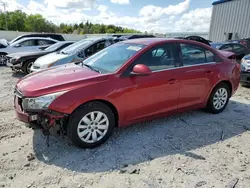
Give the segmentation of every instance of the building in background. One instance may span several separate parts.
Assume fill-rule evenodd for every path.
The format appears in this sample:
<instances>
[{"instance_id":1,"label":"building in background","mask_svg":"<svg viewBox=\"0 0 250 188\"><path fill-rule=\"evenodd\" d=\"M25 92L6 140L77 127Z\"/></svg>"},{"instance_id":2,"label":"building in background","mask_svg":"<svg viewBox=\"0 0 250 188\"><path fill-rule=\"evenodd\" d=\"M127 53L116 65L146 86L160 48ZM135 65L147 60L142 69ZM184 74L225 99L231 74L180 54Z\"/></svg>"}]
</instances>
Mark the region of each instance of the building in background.
<instances>
[{"instance_id":1,"label":"building in background","mask_svg":"<svg viewBox=\"0 0 250 188\"><path fill-rule=\"evenodd\" d=\"M212 4L213 6L212 15L211 19L209 35L209 39L215 42L219 42L229 40L245 38L250 38L250 0L218 0L220 1L216 1Z\"/></svg>"}]
</instances>

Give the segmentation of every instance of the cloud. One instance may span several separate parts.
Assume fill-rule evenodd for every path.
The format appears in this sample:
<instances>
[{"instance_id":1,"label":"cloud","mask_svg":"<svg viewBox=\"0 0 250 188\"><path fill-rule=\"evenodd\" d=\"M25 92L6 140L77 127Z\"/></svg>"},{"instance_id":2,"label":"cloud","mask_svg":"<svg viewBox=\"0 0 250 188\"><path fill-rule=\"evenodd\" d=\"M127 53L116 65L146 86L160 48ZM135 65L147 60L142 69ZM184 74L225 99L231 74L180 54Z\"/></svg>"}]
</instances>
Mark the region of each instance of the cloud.
<instances>
[{"instance_id":1,"label":"cloud","mask_svg":"<svg viewBox=\"0 0 250 188\"><path fill-rule=\"evenodd\" d=\"M75 8L85 8L90 9L95 7L96 5L96 0L46 0L43 2L49 6L53 6L57 8L64 8L68 9Z\"/></svg>"},{"instance_id":2,"label":"cloud","mask_svg":"<svg viewBox=\"0 0 250 188\"><path fill-rule=\"evenodd\" d=\"M212 8L204 8L200 9L196 9L189 12L181 16L181 18L175 23L174 28L178 31L209 31L210 21L211 20Z\"/></svg>"},{"instance_id":3,"label":"cloud","mask_svg":"<svg viewBox=\"0 0 250 188\"><path fill-rule=\"evenodd\" d=\"M60 24L61 22L68 23L78 23L87 21L87 20L93 23L108 24L112 24L142 31L146 31L155 33L178 32L195 31L208 32L211 16L212 8L195 9L195 10L188 11L190 0L183 0L181 3L163 8L151 5L146 6L138 11L138 16L119 16L113 12L105 5L95 4L99 1L89 0L64 0L60 1L54 0L45 0L46 3L39 3L33 0L30 0L27 6L25 7L14 0L5 0L8 4L7 9L9 11L20 9L28 14L40 14L50 21L56 24ZM97 10L97 13L90 15L87 10L92 9ZM86 2L79 7L75 7L77 3L82 1ZM66 5L70 5L70 7L65 7Z\"/></svg>"},{"instance_id":4,"label":"cloud","mask_svg":"<svg viewBox=\"0 0 250 188\"><path fill-rule=\"evenodd\" d=\"M130 0L110 0L111 3L118 4L130 4Z\"/></svg>"},{"instance_id":5,"label":"cloud","mask_svg":"<svg viewBox=\"0 0 250 188\"><path fill-rule=\"evenodd\" d=\"M99 5L97 9L98 10L102 12L106 12L108 8L107 6L103 5Z\"/></svg>"},{"instance_id":6,"label":"cloud","mask_svg":"<svg viewBox=\"0 0 250 188\"><path fill-rule=\"evenodd\" d=\"M168 15L175 15L180 14L184 12L188 9L190 4L190 0L184 0L184 2L182 2L176 5L170 5L167 7L165 7L165 8L152 5L148 5L143 7L139 12L139 15L142 16L153 16L154 18L155 14L157 16L161 16L165 14Z\"/></svg>"},{"instance_id":7,"label":"cloud","mask_svg":"<svg viewBox=\"0 0 250 188\"><path fill-rule=\"evenodd\" d=\"M16 2L16 0L1 0L0 2L5 3L6 5L6 10L8 11L12 11L20 9L21 10L25 10L25 7L22 5ZM1 10L4 11L3 8L3 6L1 6Z\"/></svg>"}]
</instances>

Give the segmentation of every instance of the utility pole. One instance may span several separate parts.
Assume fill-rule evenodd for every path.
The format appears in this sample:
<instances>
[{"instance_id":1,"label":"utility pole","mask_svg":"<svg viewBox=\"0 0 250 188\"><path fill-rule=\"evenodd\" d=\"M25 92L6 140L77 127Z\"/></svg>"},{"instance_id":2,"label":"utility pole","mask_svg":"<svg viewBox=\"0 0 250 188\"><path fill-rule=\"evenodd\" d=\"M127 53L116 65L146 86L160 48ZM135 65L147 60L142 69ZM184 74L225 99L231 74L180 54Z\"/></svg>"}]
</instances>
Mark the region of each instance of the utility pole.
<instances>
[{"instance_id":1,"label":"utility pole","mask_svg":"<svg viewBox=\"0 0 250 188\"><path fill-rule=\"evenodd\" d=\"M5 2L1 2L3 6L4 10L5 21L6 29L7 31L8 29L7 20L6 9L7 3Z\"/></svg>"}]
</instances>

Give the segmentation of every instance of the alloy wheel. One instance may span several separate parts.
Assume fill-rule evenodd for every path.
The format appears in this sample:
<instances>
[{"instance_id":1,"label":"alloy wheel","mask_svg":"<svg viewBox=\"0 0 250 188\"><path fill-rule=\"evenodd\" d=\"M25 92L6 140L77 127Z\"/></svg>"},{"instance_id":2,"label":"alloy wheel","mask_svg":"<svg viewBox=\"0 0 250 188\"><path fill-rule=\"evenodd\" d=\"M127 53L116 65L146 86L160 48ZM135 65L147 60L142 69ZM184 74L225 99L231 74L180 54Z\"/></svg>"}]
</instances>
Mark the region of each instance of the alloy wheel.
<instances>
[{"instance_id":1,"label":"alloy wheel","mask_svg":"<svg viewBox=\"0 0 250 188\"><path fill-rule=\"evenodd\" d=\"M98 111L94 111L87 114L82 118L78 124L77 131L77 133L80 139L85 142L88 143L94 143L102 139L106 134L108 130L109 126L109 121L107 115L102 112Z\"/></svg>"},{"instance_id":2,"label":"alloy wheel","mask_svg":"<svg viewBox=\"0 0 250 188\"><path fill-rule=\"evenodd\" d=\"M31 72L31 68L33 64L33 62L29 62L31 63L28 63L27 68L27 73L30 74Z\"/></svg>"},{"instance_id":3,"label":"alloy wheel","mask_svg":"<svg viewBox=\"0 0 250 188\"><path fill-rule=\"evenodd\" d=\"M220 110L221 109L226 105L228 97L228 93L226 89L225 88L221 88L217 90L214 95L213 100L213 105L216 110Z\"/></svg>"}]
</instances>

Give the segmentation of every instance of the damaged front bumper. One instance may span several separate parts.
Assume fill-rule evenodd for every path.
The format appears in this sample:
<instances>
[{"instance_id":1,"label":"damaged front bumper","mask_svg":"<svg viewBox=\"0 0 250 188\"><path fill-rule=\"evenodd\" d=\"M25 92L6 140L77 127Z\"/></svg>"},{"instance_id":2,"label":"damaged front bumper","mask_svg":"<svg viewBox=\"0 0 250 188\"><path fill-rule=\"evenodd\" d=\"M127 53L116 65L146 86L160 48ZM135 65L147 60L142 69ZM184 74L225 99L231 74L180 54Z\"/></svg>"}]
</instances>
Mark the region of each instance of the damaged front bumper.
<instances>
[{"instance_id":1,"label":"damaged front bumper","mask_svg":"<svg viewBox=\"0 0 250 188\"><path fill-rule=\"evenodd\" d=\"M22 106L22 98L15 95L14 98L14 105L17 118L21 121L25 123L29 127L33 124L38 124L41 129L42 127L42 129L45 134L49 134L50 127L51 128L55 126L58 125L60 129L60 131L64 131L67 123L68 115L53 111L49 110L33 111L25 111Z\"/></svg>"}]
</instances>

